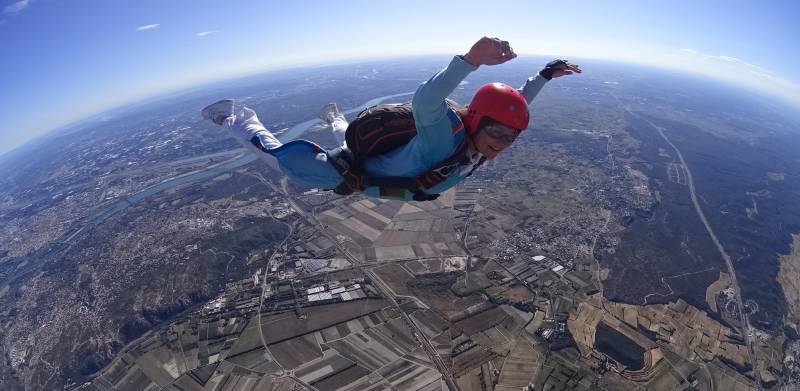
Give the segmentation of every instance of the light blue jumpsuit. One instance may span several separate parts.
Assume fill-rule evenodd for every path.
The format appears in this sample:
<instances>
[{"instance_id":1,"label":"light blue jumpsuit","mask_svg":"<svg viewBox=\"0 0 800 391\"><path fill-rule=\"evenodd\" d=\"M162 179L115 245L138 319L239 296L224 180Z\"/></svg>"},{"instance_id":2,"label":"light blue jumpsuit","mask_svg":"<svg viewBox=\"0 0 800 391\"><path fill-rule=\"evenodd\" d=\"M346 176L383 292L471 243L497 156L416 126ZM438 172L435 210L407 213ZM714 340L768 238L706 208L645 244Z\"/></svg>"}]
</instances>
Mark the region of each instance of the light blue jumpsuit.
<instances>
[{"instance_id":1,"label":"light blue jumpsuit","mask_svg":"<svg viewBox=\"0 0 800 391\"><path fill-rule=\"evenodd\" d=\"M455 56L448 66L419 87L412 100L412 110L418 134L406 144L385 154L369 158L364 166L368 175L375 177L414 177L427 171L455 153L466 134L459 115L446 104L445 100L466 77L478 68L466 62L459 56ZM295 140L278 147L263 151L276 158L281 170L289 177L299 182L316 188L333 189L342 181L336 169L323 159L318 146L305 140ZM455 171L443 181L424 192L430 194L438 194L456 185L466 177L477 160L477 155L470 163ZM538 75L528 79L520 90L529 104L548 80ZM365 189L362 193L374 197L381 197L379 187L372 186ZM413 193L406 191L404 197L390 196L382 196L389 199L413 200Z\"/></svg>"}]
</instances>

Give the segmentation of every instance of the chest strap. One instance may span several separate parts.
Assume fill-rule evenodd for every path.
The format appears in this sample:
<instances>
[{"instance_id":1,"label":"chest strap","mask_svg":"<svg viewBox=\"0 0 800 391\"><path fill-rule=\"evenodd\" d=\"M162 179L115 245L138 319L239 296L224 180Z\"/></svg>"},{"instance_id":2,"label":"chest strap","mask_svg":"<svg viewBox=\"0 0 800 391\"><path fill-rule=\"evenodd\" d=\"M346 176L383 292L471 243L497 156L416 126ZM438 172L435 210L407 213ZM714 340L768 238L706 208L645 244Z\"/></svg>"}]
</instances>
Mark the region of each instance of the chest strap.
<instances>
[{"instance_id":1,"label":"chest strap","mask_svg":"<svg viewBox=\"0 0 800 391\"><path fill-rule=\"evenodd\" d=\"M431 188L444 181L460 167L467 165L471 161L468 151L468 142L464 138L455 153L429 170L415 177L380 177L370 176L363 173L363 167L354 167L354 155L345 148L338 148L327 152L328 162L337 170L344 180L333 191L338 194L348 195L374 185L379 188L381 196L387 196L404 197L406 190L413 194L413 199L417 201L429 201L437 199L440 195L427 193L424 191ZM479 161L466 176L470 176L485 160L484 156Z\"/></svg>"}]
</instances>

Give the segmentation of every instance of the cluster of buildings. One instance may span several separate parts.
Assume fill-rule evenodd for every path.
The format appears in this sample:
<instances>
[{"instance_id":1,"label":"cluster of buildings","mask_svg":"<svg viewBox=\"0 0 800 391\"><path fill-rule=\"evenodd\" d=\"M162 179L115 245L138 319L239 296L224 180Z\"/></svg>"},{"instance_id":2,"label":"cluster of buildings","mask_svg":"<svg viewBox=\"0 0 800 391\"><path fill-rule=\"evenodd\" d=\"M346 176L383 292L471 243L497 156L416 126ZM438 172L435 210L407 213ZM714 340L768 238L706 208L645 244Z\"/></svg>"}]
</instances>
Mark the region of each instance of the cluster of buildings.
<instances>
[{"instance_id":1,"label":"cluster of buildings","mask_svg":"<svg viewBox=\"0 0 800 391\"><path fill-rule=\"evenodd\" d=\"M519 280L524 282L525 285L534 284L539 284L544 286L548 286L553 283L553 279L554 275L560 278L564 276L569 271L568 264L567 267L554 260L541 255L530 257L530 260L526 260L525 258L519 259L510 265L505 265L507 271Z\"/></svg>"},{"instance_id":2,"label":"cluster of buildings","mask_svg":"<svg viewBox=\"0 0 800 391\"><path fill-rule=\"evenodd\" d=\"M356 299L365 298L366 296L365 292L361 289L361 284L357 283L350 285L343 285L340 281L335 281L328 284L320 285L307 289L307 302L315 304L335 300L348 301Z\"/></svg>"}]
</instances>

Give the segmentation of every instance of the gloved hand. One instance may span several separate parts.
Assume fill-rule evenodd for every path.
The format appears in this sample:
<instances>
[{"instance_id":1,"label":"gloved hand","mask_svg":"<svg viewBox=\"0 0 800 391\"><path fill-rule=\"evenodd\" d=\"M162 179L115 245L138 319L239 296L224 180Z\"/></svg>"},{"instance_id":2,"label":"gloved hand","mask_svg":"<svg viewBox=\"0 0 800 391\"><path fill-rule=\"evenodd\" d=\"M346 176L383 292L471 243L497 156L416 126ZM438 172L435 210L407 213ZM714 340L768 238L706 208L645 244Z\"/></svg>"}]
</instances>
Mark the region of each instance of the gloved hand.
<instances>
[{"instance_id":1,"label":"gloved hand","mask_svg":"<svg viewBox=\"0 0 800 391\"><path fill-rule=\"evenodd\" d=\"M579 65L570 63L566 60L557 59L548 63L538 74L548 80L550 80L555 77L559 77L565 75L570 75L574 73L582 73L581 68L580 70Z\"/></svg>"},{"instance_id":2,"label":"gloved hand","mask_svg":"<svg viewBox=\"0 0 800 391\"><path fill-rule=\"evenodd\" d=\"M343 181L333 190L335 194L344 195L348 195L365 190L363 179L360 175L357 175L349 171L346 171L343 176Z\"/></svg>"}]
</instances>

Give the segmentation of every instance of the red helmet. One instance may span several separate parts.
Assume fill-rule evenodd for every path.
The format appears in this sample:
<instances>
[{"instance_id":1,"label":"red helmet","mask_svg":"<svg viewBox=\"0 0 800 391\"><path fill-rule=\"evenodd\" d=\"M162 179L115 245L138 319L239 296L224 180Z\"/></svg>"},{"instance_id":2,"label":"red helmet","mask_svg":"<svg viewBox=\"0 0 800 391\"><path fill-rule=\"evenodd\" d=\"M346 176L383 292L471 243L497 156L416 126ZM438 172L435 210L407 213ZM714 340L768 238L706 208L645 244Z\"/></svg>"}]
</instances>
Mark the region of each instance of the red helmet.
<instances>
[{"instance_id":1,"label":"red helmet","mask_svg":"<svg viewBox=\"0 0 800 391\"><path fill-rule=\"evenodd\" d=\"M522 94L517 90L507 85L500 83L487 83L478 89L468 106L468 112L464 119L464 124L469 134L474 134L477 130L478 125L484 116L489 117L505 125L519 130L523 130L527 128L529 123L529 114L527 102Z\"/></svg>"}]
</instances>

